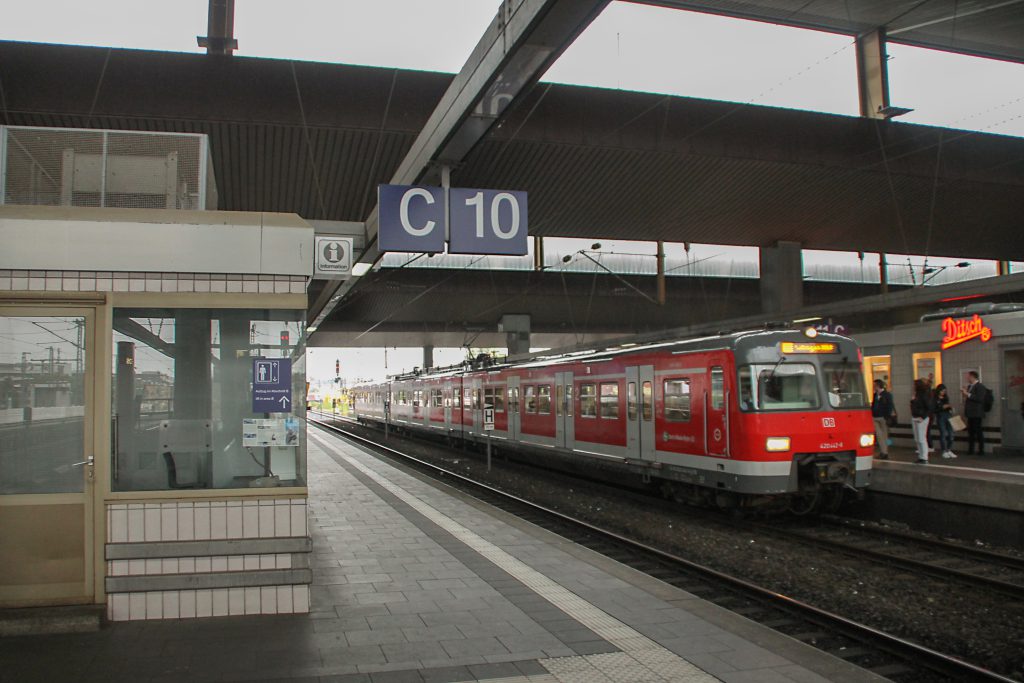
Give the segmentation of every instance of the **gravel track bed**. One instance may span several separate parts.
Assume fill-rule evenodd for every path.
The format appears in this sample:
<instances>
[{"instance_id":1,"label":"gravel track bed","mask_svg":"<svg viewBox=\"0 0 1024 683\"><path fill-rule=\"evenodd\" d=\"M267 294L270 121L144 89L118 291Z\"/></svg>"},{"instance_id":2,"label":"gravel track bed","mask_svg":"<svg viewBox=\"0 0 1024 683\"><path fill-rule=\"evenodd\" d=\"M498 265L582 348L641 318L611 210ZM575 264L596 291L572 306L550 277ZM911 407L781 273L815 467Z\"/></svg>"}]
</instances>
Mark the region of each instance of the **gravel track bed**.
<instances>
[{"instance_id":1,"label":"gravel track bed","mask_svg":"<svg viewBox=\"0 0 1024 683\"><path fill-rule=\"evenodd\" d=\"M945 581L853 558L754 531L742 531L687 508L625 494L606 486L510 462L496 455L488 474L482 454L392 438L388 444L484 483L614 531L846 617L990 669L1024 682L1024 603L958 582ZM383 433L363 428L355 430L376 441L383 441ZM990 548L1000 552L1018 552L1014 549Z\"/></svg>"}]
</instances>

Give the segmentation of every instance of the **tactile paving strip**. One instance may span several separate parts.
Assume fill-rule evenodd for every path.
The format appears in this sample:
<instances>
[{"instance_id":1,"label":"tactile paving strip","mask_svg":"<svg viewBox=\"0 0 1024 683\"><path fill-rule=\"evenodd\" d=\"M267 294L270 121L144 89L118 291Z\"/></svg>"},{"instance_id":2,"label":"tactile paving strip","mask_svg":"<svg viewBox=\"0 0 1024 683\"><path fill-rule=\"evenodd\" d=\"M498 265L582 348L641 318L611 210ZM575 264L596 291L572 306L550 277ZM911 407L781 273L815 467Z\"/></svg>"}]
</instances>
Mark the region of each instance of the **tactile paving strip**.
<instances>
[{"instance_id":1,"label":"tactile paving strip","mask_svg":"<svg viewBox=\"0 0 1024 683\"><path fill-rule=\"evenodd\" d=\"M376 471L343 452L341 456L351 465L417 511L533 590L540 596L619 648L622 652L538 660L551 673L552 681L563 683L664 683L712 683L720 680L673 653L560 585L460 524ZM542 683L547 677L532 676L512 680ZM323 448L331 448L331 444L311 433Z\"/></svg>"}]
</instances>

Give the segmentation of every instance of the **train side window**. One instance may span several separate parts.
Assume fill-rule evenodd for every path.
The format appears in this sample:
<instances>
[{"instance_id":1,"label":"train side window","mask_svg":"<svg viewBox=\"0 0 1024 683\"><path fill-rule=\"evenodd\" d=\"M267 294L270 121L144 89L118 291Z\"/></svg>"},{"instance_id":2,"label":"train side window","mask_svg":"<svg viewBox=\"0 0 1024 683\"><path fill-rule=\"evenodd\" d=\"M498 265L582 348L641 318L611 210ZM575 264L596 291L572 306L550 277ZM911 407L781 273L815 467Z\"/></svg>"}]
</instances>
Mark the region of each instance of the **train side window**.
<instances>
[{"instance_id":1,"label":"train side window","mask_svg":"<svg viewBox=\"0 0 1024 683\"><path fill-rule=\"evenodd\" d=\"M675 422L689 422L691 417L690 379L672 379L664 381L664 388L665 420Z\"/></svg>"},{"instance_id":2,"label":"train side window","mask_svg":"<svg viewBox=\"0 0 1024 683\"><path fill-rule=\"evenodd\" d=\"M586 384L581 384L579 393L580 401L580 417L595 418L597 415L597 400L596 385L591 382Z\"/></svg>"},{"instance_id":3,"label":"train side window","mask_svg":"<svg viewBox=\"0 0 1024 683\"><path fill-rule=\"evenodd\" d=\"M566 414L569 418L573 416L573 386L570 384L565 386L565 404Z\"/></svg>"},{"instance_id":4,"label":"train side window","mask_svg":"<svg viewBox=\"0 0 1024 683\"><path fill-rule=\"evenodd\" d=\"M529 385L524 387L524 391L525 413L537 413L536 387L532 385Z\"/></svg>"},{"instance_id":5,"label":"train side window","mask_svg":"<svg viewBox=\"0 0 1024 683\"><path fill-rule=\"evenodd\" d=\"M653 384L649 381L644 381L642 384L642 419L645 421L651 421L653 417Z\"/></svg>"},{"instance_id":6,"label":"train side window","mask_svg":"<svg viewBox=\"0 0 1024 683\"><path fill-rule=\"evenodd\" d=\"M455 409L461 407L461 393L462 393L460 389L456 388L453 392L452 396L453 406Z\"/></svg>"},{"instance_id":7,"label":"train side window","mask_svg":"<svg viewBox=\"0 0 1024 683\"><path fill-rule=\"evenodd\" d=\"M475 410L479 410L481 407L481 391L478 387L472 390L472 408Z\"/></svg>"},{"instance_id":8,"label":"train side window","mask_svg":"<svg viewBox=\"0 0 1024 683\"><path fill-rule=\"evenodd\" d=\"M717 366L711 368L711 400L712 408L716 410L721 410L724 405L724 373L722 368Z\"/></svg>"},{"instance_id":9,"label":"train side window","mask_svg":"<svg viewBox=\"0 0 1024 683\"><path fill-rule=\"evenodd\" d=\"M443 403L442 390L438 389L432 389L431 392L431 406L437 408L443 407Z\"/></svg>"},{"instance_id":10,"label":"train side window","mask_svg":"<svg viewBox=\"0 0 1024 683\"><path fill-rule=\"evenodd\" d=\"M519 413L519 387L510 387L508 390L508 398L509 412L514 413Z\"/></svg>"},{"instance_id":11,"label":"train side window","mask_svg":"<svg viewBox=\"0 0 1024 683\"><path fill-rule=\"evenodd\" d=\"M485 387L484 392L484 402L485 406L489 405L497 412L505 412L504 393L504 386L497 386L495 387Z\"/></svg>"},{"instance_id":12,"label":"train side window","mask_svg":"<svg viewBox=\"0 0 1024 683\"><path fill-rule=\"evenodd\" d=\"M635 382L628 382L626 396L627 404L627 419L633 421L637 419L638 410L637 407L637 388Z\"/></svg>"},{"instance_id":13,"label":"train side window","mask_svg":"<svg viewBox=\"0 0 1024 683\"><path fill-rule=\"evenodd\" d=\"M537 385L537 412L540 414L550 414L551 410L551 390L550 385Z\"/></svg>"},{"instance_id":14,"label":"train side window","mask_svg":"<svg viewBox=\"0 0 1024 683\"><path fill-rule=\"evenodd\" d=\"M564 386L561 384L556 384L556 395L555 400L556 416L562 417L564 412Z\"/></svg>"},{"instance_id":15,"label":"train side window","mask_svg":"<svg viewBox=\"0 0 1024 683\"><path fill-rule=\"evenodd\" d=\"M611 419L617 419L619 416L619 387L617 383L601 383L600 388L600 414L602 418Z\"/></svg>"}]
</instances>

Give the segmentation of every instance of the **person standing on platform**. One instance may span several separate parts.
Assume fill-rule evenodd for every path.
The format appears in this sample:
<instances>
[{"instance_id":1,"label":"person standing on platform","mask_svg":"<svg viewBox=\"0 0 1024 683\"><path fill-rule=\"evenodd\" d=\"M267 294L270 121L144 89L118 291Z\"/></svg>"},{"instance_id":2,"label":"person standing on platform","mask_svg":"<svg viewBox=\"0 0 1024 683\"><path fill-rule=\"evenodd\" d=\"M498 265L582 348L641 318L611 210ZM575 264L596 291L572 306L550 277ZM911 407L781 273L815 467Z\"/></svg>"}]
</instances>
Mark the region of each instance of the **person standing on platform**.
<instances>
[{"instance_id":1,"label":"person standing on platform","mask_svg":"<svg viewBox=\"0 0 1024 683\"><path fill-rule=\"evenodd\" d=\"M886 461L889 457L889 434L888 430L890 421L895 415L893 400L891 393L887 391L884 381L877 379L873 382L874 390L871 407L879 459Z\"/></svg>"},{"instance_id":2,"label":"person standing on platform","mask_svg":"<svg viewBox=\"0 0 1024 683\"><path fill-rule=\"evenodd\" d=\"M931 393L925 380L921 379L915 379L913 395L910 404L914 439L917 451L916 463L921 464L928 464L927 433L932 406Z\"/></svg>"},{"instance_id":3,"label":"person standing on platform","mask_svg":"<svg viewBox=\"0 0 1024 683\"><path fill-rule=\"evenodd\" d=\"M934 406L939 438L939 445L942 457L948 459L952 459L958 457L952 452L953 436L953 430L949 420L953 409L948 395L947 388L944 384L940 384L935 388Z\"/></svg>"},{"instance_id":4,"label":"person standing on platform","mask_svg":"<svg viewBox=\"0 0 1024 683\"><path fill-rule=\"evenodd\" d=\"M971 370L968 374L968 386L961 389L964 399L964 413L967 420L968 455L973 455L975 451L975 443L977 443L977 455L984 455L984 438L982 428L982 423L986 410L986 405L992 405L986 402L988 394L990 390L981 383L978 372Z\"/></svg>"}]
</instances>

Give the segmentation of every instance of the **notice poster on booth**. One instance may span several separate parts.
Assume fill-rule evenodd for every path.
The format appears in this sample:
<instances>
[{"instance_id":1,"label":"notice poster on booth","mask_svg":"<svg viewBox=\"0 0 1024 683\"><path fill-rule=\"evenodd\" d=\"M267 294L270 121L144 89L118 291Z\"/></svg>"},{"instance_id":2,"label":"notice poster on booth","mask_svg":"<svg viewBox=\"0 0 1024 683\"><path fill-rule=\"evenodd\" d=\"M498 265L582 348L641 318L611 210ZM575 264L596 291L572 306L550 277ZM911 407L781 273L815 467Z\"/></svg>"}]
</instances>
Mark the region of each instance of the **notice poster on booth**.
<instances>
[{"instance_id":1,"label":"notice poster on booth","mask_svg":"<svg viewBox=\"0 0 1024 683\"><path fill-rule=\"evenodd\" d=\"M299 422L297 418L289 417L290 418L266 419L243 419L243 435L242 446L247 447L267 447L271 446L286 447L297 447L299 439Z\"/></svg>"}]
</instances>

